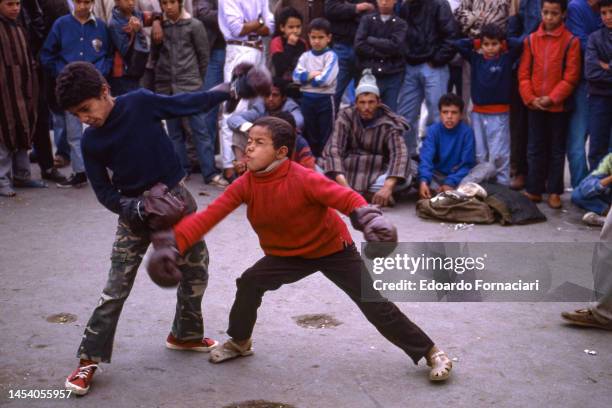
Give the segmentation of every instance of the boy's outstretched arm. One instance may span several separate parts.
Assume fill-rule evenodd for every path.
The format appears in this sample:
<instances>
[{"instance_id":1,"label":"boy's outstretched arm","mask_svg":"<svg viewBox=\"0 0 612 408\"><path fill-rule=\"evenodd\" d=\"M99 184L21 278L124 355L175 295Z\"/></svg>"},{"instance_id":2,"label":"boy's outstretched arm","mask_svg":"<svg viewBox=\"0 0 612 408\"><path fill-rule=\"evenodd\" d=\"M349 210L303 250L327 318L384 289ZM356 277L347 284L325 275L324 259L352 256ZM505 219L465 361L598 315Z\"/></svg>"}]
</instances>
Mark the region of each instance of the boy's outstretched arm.
<instances>
[{"instance_id":1,"label":"boy's outstretched arm","mask_svg":"<svg viewBox=\"0 0 612 408\"><path fill-rule=\"evenodd\" d=\"M185 116L189 116L203 112L206 112L223 102L230 99L230 93L225 91L209 90L211 91L201 91L171 95L165 95L157 94L147 91L142 91L146 97L142 102L147 104L153 112L154 116L159 119L170 119Z\"/></svg>"}]
</instances>

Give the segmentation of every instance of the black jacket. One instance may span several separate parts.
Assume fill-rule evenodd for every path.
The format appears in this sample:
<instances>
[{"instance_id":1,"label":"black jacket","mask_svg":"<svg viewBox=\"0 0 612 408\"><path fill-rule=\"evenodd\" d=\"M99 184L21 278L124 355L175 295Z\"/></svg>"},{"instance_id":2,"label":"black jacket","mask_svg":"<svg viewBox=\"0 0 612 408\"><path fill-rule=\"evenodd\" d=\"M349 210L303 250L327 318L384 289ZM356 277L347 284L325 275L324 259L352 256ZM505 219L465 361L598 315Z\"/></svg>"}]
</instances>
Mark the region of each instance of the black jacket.
<instances>
[{"instance_id":1,"label":"black jacket","mask_svg":"<svg viewBox=\"0 0 612 408\"><path fill-rule=\"evenodd\" d=\"M402 50L405 45L405 38L407 30L407 23L397 16L393 15L385 23L381 18L380 13L376 12L367 15L362 18L356 33L354 46L357 57L357 65L360 72L366 68L370 68L375 76L381 76L399 73L404 71L405 65L405 60Z\"/></svg>"},{"instance_id":2,"label":"black jacket","mask_svg":"<svg viewBox=\"0 0 612 408\"><path fill-rule=\"evenodd\" d=\"M424 63L430 63L435 66L442 66L448 63L456 54L450 40L456 35L456 24L449 3L445 0L407 0L400 9L400 17L405 20L408 26L404 51L406 61L413 66Z\"/></svg>"},{"instance_id":3,"label":"black jacket","mask_svg":"<svg viewBox=\"0 0 612 408\"><path fill-rule=\"evenodd\" d=\"M588 41L585 53L585 77L588 83L588 90L590 95L598 95L612 97L612 73L610 69L606 70L601 67L600 61L610 64L612 63L612 30L604 27L590 35Z\"/></svg>"},{"instance_id":4,"label":"black jacket","mask_svg":"<svg viewBox=\"0 0 612 408\"><path fill-rule=\"evenodd\" d=\"M376 5L375 0L325 0L325 17L331 22L332 41L335 43L341 43L352 46L354 41L356 32L360 19L365 13L357 13L355 9L356 4L366 2Z\"/></svg>"}]
</instances>

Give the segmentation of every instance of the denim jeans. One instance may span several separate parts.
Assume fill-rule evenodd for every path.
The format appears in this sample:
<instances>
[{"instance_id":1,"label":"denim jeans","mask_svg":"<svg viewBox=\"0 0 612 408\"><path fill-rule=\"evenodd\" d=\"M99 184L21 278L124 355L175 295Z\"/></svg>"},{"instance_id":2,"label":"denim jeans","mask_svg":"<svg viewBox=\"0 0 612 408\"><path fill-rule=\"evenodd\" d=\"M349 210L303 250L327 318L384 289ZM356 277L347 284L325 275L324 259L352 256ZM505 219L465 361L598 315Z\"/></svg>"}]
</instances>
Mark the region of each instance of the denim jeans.
<instances>
[{"instance_id":1,"label":"denim jeans","mask_svg":"<svg viewBox=\"0 0 612 408\"><path fill-rule=\"evenodd\" d=\"M354 49L352 45L338 43L333 45L333 51L337 54L339 71L338 72L337 83L335 97L335 106L339 107L346 88L353 79L356 85L360 74L356 68L356 59Z\"/></svg>"},{"instance_id":2,"label":"denim jeans","mask_svg":"<svg viewBox=\"0 0 612 408\"><path fill-rule=\"evenodd\" d=\"M589 112L589 107L587 97L587 90L586 81L582 79L576 88L574 94L569 97L574 98L574 110L571 114L569 124L569 129L567 137L567 158L569 163L569 167L572 187L576 188L581 181L588 175L586 152L585 148L588 129L587 128Z\"/></svg>"},{"instance_id":3,"label":"denim jeans","mask_svg":"<svg viewBox=\"0 0 612 408\"><path fill-rule=\"evenodd\" d=\"M312 152L315 157L320 157L323 149L333 129L335 114L334 99L333 95L304 93L302 98L301 107L302 113L304 117L304 136L310 146Z\"/></svg>"},{"instance_id":4,"label":"denim jeans","mask_svg":"<svg viewBox=\"0 0 612 408\"><path fill-rule=\"evenodd\" d=\"M60 113L52 112L54 138L54 143L56 147L56 154L68 159L70 158L70 147L67 141L66 120L64 112Z\"/></svg>"},{"instance_id":5,"label":"denim jeans","mask_svg":"<svg viewBox=\"0 0 612 408\"><path fill-rule=\"evenodd\" d=\"M81 143L83 132L83 125L77 117L68 112L65 112L65 118L67 141L70 147L70 155L71 165L74 173L80 173L85 172L83 157L81 147Z\"/></svg>"},{"instance_id":6,"label":"denim jeans","mask_svg":"<svg viewBox=\"0 0 612 408\"><path fill-rule=\"evenodd\" d=\"M589 165L591 170L595 170L600 160L609 153L612 153L612 96L589 95L588 102L590 106L589 113L590 146L589 149Z\"/></svg>"},{"instance_id":7,"label":"denim jeans","mask_svg":"<svg viewBox=\"0 0 612 408\"><path fill-rule=\"evenodd\" d=\"M378 88L379 88L381 100L387 106L394 112L397 112L398 97L402 82L404 73L402 72L400 73L378 77L376 79Z\"/></svg>"},{"instance_id":8,"label":"denim jeans","mask_svg":"<svg viewBox=\"0 0 612 408\"><path fill-rule=\"evenodd\" d=\"M214 147L215 149L214 141L211 139L206 131L206 113L199 113L188 117L189 126L192 132L193 142L195 145L202 175L205 183L207 183L219 172L215 166ZM167 120L168 133L181 164L188 175L191 169L187 154L181 117Z\"/></svg>"},{"instance_id":9,"label":"denim jeans","mask_svg":"<svg viewBox=\"0 0 612 408\"><path fill-rule=\"evenodd\" d=\"M223 72L225 60L225 48L214 48L211 52L207 69L204 79L204 90L208 90L224 81ZM213 145L215 145L218 137L218 120L219 106L217 106L206 113L206 132L212 140Z\"/></svg>"},{"instance_id":10,"label":"denim jeans","mask_svg":"<svg viewBox=\"0 0 612 408\"><path fill-rule=\"evenodd\" d=\"M28 155L28 151L25 149L20 149L13 151L9 151L4 144L0 143L0 189L12 186L11 179L27 180L31 178L30 165Z\"/></svg>"},{"instance_id":11,"label":"denim jeans","mask_svg":"<svg viewBox=\"0 0 612 408\"><path fill-rule=\"evenodd\" d=\"M529 128L527 149L528 171L526 190L529 194L540 195L545 192L552 194L562 194L564 190L564 170L566 149L568 116L566 112L550 112L530 109L528 113L528 124Z\"/></svg>"},{"instance_id":12,"label":"denim jeans","mask_svg":"<svg viewBox=\"0 0 612 408\"><path fill-rule=\"evenodd\" d=\"M591 174L584 179L574 190L572 193L572 202L576 205L586 210L594 212L602 216L609 207L612 201L612 187L603 187L599 181L607 175L595 175Z\"/></svg>"},{"instance_id":13,"label":"denim jeans","mask_svg":"<svg viewBox=\"0 0 612 408\"><path fill-rule=\"evenodd\" d=\"M472 124L475 137L476 159L477 163L490 162L495 166L497 174L496 179L499 184L510 185L510 140L509 117L509 113L491 114L483 114L476 112L472 112Z\"/></svg>"},{"instance_id":14,"label":"denim jeans","mask_svg":"<svg viewBox=\"0 0 612 408\"><path fill-rule=\"evenodd\" d=\"M419 120L422 102L425 101L428 113L427 122L427 126L440 120L439 116L438 103L441 96L446 93L449 76L449 71L448 66L440 67L432 67L427 64L421 64L419 65L407 65L405 71L403 83L400 90L397 110L399 115L403 116L409 123L410 128L404 135L409 154L413 155L417 153L417 137L419 126Z\"/></svg>"}]
</instances>

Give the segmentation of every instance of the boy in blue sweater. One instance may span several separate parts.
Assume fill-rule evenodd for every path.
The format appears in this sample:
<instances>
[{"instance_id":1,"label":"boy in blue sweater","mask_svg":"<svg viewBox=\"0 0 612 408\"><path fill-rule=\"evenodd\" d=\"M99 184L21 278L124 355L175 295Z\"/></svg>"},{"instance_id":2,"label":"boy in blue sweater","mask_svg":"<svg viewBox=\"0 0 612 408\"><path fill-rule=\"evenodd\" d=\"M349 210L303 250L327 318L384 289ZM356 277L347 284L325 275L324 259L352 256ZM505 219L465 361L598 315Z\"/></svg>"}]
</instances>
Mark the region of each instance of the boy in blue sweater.
<instances>
[{"instance_id":1,"label":"boy in blue sweater","mask_svg":"<svg viewBox=\"0 0 612 408\"><path fill-rule=\"evenodd\" d=\"M67 64L77 61L86 61L92 63L103 76L109 76L112 64L113 49L107 26L101 19L95 17L92 12L94 0L74 0L74 9L73 13L61 17L55 21L40 53L40 61L51 77L56 78ZM72 114L65 112L62 118L66 126L68 143L70 147L70 157L73 171L73 175L66 181L57 183L58 187L66 188L83 186L87 181L81 150L81 143L83 128L81 122Z\"/></svg>"},{"instance_id":2,"label":"boy in blue sweater","mask_svg":"<svg viewBox=\"0 0 612 408\"><path fill-rule=\"evenodd\" d=\"M450 92L439 99L438 107L440 112L441 122L432 124L427 130L421 149L418 171L420 183L419 188L419 195L421 199L429 199L436 193L454 189L461 184L468 182L478 183L495 177L495 167L487 161L476 166L474 135L472 130L462 119L464 104L462 98Z\"/></svg>"},{"instance_id":3,"label":"boy in blue sweater","mask_svg":"<svg viewBox=\"0 0 612 408\"><path fill-rule=\"evenodd\" d=\"M129 294L139 266L151 241L152 219L143 204L145 193L158 183L163 183L175 197L185 202L185 213L196 212L196 202L182 182L185 173L162 125L161 120L191 115L209 110L229 98L229 92L216 89L168 96L155 94L143 88L113 99L105 78L89 63L77 62L67 65L57 79L57 95L60 106L78 117L78 119L89 126L84 133L82 145L85 166L90 182L99 201L109 210L119 215L108 280L101 297L88 323L77 353L80 363L76 370L66 379L65 387L79 395L87 394L94 373L100 362L110 363L115 331L123 305ZM209 351L217 342L202 336L204 331L201 308L202 299L208 280L208 253L204 241L199 241L179 262L183 277L177 291L177 307L173 325L165 346L176 350ZM230 89L225 83L220 89Z\"/></svg>"},{"instance_id":4,"label":"boy in blue sweater","mask_svg":"<svg viewBox=\"0 0 612 408\"><path fill-rule=\"evenodd\" d=\"M506 41L504 32L499 26L492 24L486 24L482 28L479 40L463 39L453 42L462 56L471 66L471 93L473 102L472 121L475 137L476 163L490 162L495 166L497 174L497 182L504 185L510 185L510 138L509 117L512 81L512 67L520 56L522 49L522 43L518 40L510 39Z\"/></svg>"}]
</instances>

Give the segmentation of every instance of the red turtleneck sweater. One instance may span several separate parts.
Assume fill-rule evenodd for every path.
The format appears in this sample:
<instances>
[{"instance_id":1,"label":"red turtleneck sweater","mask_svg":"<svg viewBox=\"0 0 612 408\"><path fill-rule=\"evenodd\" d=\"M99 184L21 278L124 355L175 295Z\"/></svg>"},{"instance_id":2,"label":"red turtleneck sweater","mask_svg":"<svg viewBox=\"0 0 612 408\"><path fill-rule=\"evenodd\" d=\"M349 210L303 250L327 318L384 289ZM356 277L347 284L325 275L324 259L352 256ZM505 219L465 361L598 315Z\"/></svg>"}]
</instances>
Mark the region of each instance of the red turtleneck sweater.
<instances>
[{"instance_id":1,"label":"red turtleneck sweater","mask_svg":"<svg viewBox=\"0 0 612 408\"><path fill-rule=\"evenodd\" d=\"M187 217L174 227L178 249L183 253L242 203L247 203L247 217L259 238L261 247L266 255L279 256L297 256L307 258L317 258L332 254L343 249L345 244L352 244L352 239L345 224L334 210L335 209L347 215L357 208L367 205L363 197L352 190L341 186L324 176L291 161L287 160L269 173L262 175L247 172L228 187L223 194L202 211Z\"/></svg>"}]
</instances>

